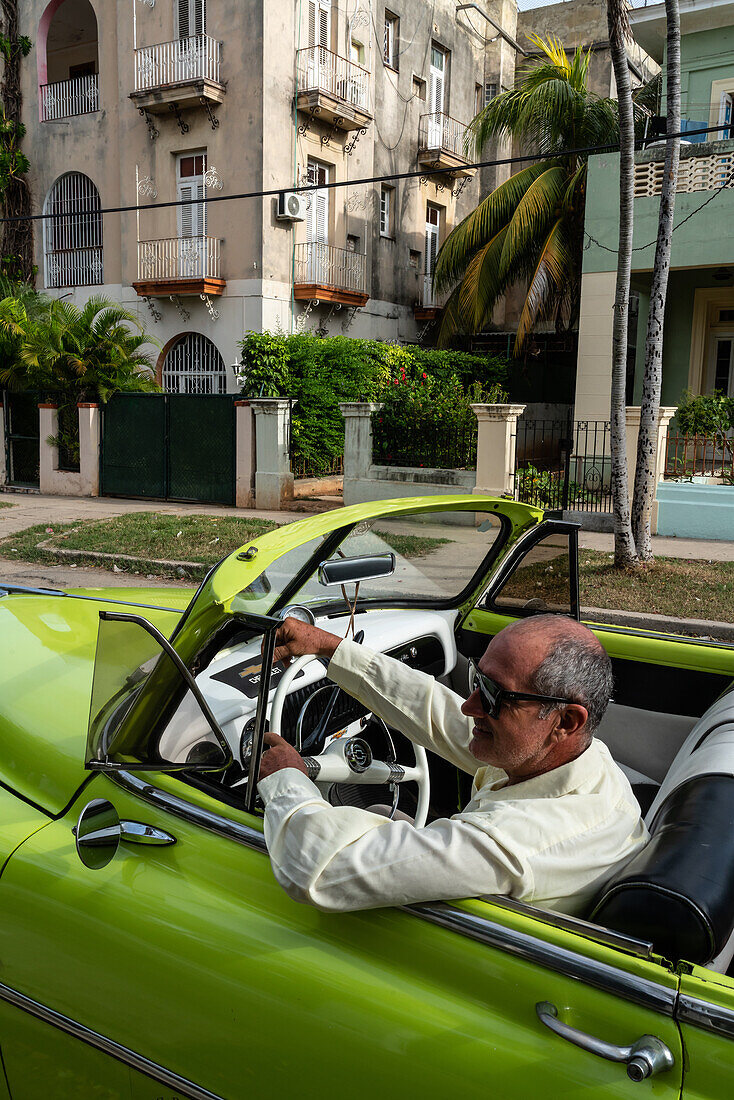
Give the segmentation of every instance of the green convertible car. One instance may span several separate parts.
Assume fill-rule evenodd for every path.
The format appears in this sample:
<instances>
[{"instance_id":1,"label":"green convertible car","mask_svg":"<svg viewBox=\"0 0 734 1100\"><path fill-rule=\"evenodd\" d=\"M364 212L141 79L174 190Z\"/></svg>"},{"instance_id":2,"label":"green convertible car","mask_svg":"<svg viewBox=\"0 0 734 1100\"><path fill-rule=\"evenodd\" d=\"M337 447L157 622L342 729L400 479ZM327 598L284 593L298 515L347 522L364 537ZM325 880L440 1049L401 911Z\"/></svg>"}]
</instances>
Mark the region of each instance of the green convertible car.
<instances>
[{"instance_id":1,"label":"green convertible car","mask_svg":"<svg viewBox=\"0 0 734 1100\"><path fill-rule=\"evenodd\" d=\"M585 613L615 663L616 696L599 731L639 795L651 834L650 844L608 884L583 921L497 896L334 915L294 903L275 882L267 855L255 783L265 728L277 729L300 748L325 796L336 804L398 803L420 822L455 813L468 798L468 777L418 749L329 682L317 658L272 666L275 629L286 612L359 639L468 693L468 664L511 619L551 609L579 617L577 528L519 503L474 495L403 499L345 508L281 527L229 556L210 572L195 594L168 589L55 592L0 586L0 1054L0 1100L209 1097L468 1097L633 1097L730 1099L734 1084L734 646L605 624Z\"/></svg>"}]
</instances>

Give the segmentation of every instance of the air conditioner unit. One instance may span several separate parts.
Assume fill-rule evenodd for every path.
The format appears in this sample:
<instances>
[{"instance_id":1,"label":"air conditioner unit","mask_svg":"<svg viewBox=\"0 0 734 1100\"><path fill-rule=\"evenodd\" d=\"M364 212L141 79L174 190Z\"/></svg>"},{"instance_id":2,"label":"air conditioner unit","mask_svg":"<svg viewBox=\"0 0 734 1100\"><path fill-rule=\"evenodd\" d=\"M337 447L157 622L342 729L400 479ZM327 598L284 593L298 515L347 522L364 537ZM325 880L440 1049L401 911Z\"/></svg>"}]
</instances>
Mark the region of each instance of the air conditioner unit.
<instances>
[{"instance_id":1,"label":"air conditioner unit","mask_svg":"<svg viewBox=\"0 0 734 1100\"><path fill-rule=\"evenodd\" d=\"M307 201L305 196L296 192L282 192L278 194L277 220L296 221L305 221L307 212Z\"/></svg>"}]
</instances>

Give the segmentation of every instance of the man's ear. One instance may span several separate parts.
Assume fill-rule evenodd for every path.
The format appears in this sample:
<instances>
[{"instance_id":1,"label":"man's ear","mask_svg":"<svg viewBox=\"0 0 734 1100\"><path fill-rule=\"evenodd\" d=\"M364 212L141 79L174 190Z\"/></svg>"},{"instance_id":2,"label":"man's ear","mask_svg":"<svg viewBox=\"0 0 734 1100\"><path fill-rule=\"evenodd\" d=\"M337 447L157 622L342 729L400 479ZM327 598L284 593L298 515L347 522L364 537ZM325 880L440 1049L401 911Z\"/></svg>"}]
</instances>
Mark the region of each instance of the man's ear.
<instances>
[{"instance_id":1,"label":"man's ear","mask_svg":"<svg viewBox=\"0 0 734 1100\"><path fill-rule=\"evenodd\" d=\"M576 734L583 728L588 720L588 711L581 704L571 703L566 705L557 712L557 720L551 735L557 741Z\"/></svg>"}]
</instances>

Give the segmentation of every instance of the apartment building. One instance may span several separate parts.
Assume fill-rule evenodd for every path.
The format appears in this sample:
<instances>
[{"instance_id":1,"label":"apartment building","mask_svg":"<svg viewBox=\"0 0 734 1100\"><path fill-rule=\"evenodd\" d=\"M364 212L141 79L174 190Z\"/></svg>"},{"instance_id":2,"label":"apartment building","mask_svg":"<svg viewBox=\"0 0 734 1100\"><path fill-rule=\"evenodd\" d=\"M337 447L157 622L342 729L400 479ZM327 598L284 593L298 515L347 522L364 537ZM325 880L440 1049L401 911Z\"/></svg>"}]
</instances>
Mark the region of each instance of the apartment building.
<instances>
[{"instance_id":1,"label":"apartment building","mask_svg":"<svg viewBox=\"0 0 734 1100\"><path fill-rule=\"evenodd\" d=\"M309 331L402 341L425 338L438 315L430 280L438 248L446 234L501 177L492 169L477 173L466 167L465 127L483 103L515 78L515 0L459 5L450 0L342 0L129 0L27 0L20 28L34 43L24 68L24 110L35 207L50 215L36 234L38 285L79 302L101 292L133 308L159 344L157 375L167 389L180 392L225 392L234 389L238 343L246 330ZM364 185L357 180L420 170L421 177ZM280 194L228 200L230 196L263 190ZM105 209L137 206L141 209L112 214Z\"/></svg>"}]
</instances>

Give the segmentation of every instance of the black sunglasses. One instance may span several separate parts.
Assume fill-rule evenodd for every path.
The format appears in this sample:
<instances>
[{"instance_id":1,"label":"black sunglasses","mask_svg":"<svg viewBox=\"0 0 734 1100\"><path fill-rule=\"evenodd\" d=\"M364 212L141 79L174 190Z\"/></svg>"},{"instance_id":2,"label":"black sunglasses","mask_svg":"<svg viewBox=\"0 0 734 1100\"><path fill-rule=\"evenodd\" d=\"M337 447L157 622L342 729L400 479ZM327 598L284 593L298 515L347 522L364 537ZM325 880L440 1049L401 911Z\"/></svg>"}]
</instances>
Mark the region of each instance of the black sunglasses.
<instances>
[{"instance_id":1,"label":"black sunglasses","mask_svg":"<svg viewBox=\"0 0 734 1100\"><path fill-rule=\"evenodd\" d=\"M503 703L520 700L567 704L573 703L574 700L506 690L480 671L475 661L470 659L469 663L471 672L470 682L472 691L478 691L483 709L490 718L497 718Z\"/></svg>"}]
</instances>

